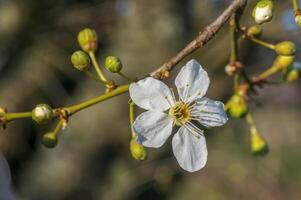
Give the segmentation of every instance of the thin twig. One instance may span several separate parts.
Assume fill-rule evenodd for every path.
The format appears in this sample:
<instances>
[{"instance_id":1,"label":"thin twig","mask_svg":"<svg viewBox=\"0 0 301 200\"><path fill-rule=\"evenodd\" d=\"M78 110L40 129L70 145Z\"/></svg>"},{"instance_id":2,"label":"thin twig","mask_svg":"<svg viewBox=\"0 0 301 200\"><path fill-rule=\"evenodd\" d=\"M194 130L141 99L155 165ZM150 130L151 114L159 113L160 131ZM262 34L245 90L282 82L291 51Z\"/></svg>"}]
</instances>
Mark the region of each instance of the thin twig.
<instances>
[{"instance_id":1,"label":"thin twig","mask_svg":"<svg viewBox=\"0 0 301 200\"><path fill-rule=\"evenodd\" d=\"M188 55L192 53L199 48L204 46L207 42L211 40L221 28L233 14L237 10L242 7L247 3L247 0L234 0L222 14L213 22L204 29L204 31L200 32L196 38L187 44L187 46L182 49L179 53L170 59L170 60L154 71L150 73L150 76L160 79L161 77L161 73L165 71L171 71L175 66L177 64L182 60Z\"/></svg>"}]
</instances>

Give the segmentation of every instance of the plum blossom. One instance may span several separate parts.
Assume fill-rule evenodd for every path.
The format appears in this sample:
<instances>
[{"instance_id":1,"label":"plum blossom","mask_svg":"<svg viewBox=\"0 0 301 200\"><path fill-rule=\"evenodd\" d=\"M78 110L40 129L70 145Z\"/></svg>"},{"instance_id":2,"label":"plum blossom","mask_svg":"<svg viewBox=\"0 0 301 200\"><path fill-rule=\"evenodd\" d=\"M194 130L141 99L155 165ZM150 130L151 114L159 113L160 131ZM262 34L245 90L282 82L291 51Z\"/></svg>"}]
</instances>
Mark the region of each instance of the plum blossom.
<instances>
[{"instance_id":1,"label":"plum blossom","mask_svg":"<svg viewBox=\"0 0 301 200\"><path fill-rule=\"evenodd\" d=\"M181 70L175 79L175 83L178 93L178 101L172 89L159 80L149 77L131 84L129 89L130 95L134 103L147 111L139 115L134 122L133 127L138 136L138 141L145 147L157 148L161 147L172 133L173 127L179 127L172 139L172 144L173 152L180 166L185 170L191 172L197 171L203 168L207 161L207 148L204 133L195 123L197 122L206 127L212 127L224 125L228 119L224 109L224 104L218 101L214 101L204 96L206 93L210 82L207 73L196 60L190 60Z\"/></svg>"}]
</instances>

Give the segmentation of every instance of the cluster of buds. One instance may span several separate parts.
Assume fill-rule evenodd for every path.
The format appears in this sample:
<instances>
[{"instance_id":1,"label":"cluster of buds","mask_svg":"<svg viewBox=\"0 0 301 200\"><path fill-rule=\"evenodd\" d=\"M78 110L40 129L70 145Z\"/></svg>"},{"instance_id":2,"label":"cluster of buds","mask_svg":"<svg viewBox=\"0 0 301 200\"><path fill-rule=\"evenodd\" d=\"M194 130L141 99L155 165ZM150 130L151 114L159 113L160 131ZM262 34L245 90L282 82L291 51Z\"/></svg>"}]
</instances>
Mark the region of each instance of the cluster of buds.
<instances>
[{"instance_id":1,"label":"cluster of buds","mask_svg":"<svg viewBox=\"0 0 301 200\"><path fill-rule=\"evenodd\" d=\"M273 1L271 0L259 0L256 5L254 9L253 10L253 16L256 23L260 24L265 23L271 21L271 20L273 16L273 12L274 8Z\"/></svg>"}]
</instances>

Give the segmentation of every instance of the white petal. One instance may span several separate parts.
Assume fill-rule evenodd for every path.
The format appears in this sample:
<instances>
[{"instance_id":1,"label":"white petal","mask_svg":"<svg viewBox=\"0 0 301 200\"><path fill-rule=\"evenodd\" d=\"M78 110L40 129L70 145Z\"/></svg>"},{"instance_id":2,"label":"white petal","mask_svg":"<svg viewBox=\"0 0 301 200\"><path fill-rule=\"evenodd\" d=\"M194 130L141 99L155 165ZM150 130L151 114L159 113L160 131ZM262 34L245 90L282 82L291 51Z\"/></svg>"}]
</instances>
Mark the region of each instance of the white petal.
<instances>
[{"instance_id":1,"label":"white petal","mask_svg":"<svg viewBox=\"0 0 301 200\"><path fill-rule=\"evenodd\" d=\"M166 85L161 81L158 80L151 77L147 77L147 78L131 84L129 90L130 96L134 103L140 107L145 109L148 110L157 110L162 111L166 110L171 106L170 104L174 105L173 104L173 98L170 90L167 85Z\"/></svg>"},{"instance_id":2,"label":"white petal","mask_svg":"<svg viewBox=\"0 0 301 200\"><path fill-rule=\"evenodd\" d=\"M181 70L177 76L175 80L175 84L178 90L180 98L185 102L191 102L195 100L196 98L200 98L204 96L206 93L209 86L210 81L206 71L202 68L202 66L195 60L193 59L186 63L186 64Z\"/></svg>"},{"instance_id":3,"label":"white petal","mask_svg":"<svg viewBox=\"0 0 301 200\"><path fill-rule=\"evenodd\" d=\"M193 114L192 114L194 118L196 118L198 122L207 127L211 127L220 126L224 125L227 121L228 119L227 115L224 110L224 105L222 102L218 101L214 101L206 97L203 97L203 98L196 100L196 104L193 106L192 110Z\"/></svg>"},{"instance_id":4,"label":"white petal","mask_svg":"<svg viewBox=\"0 0 301 200\"><path fill-rule=\"evenodd\" d=\"M148 111L139 115L136 119L133 126L135 132L137 133L138 137L138 141L144 146L149 147L158 148L163 145L172 132L173 123L173 119L171 118L166 114L162 112L158 111Z\"/></svg>"},{"instance_id":5,"label":"white petal","mask_svg":"<svg viewBox=\"0 0 301 200\"><path fill-rule=\"evenodd\" d=\"M172 142L173 152L180 166L185 170L191 172L197 171L203 168L205 165L207 161L207 157L208 153L207 150L205 137L202 135L199 136L201 137L197 137L191 133L188 129L183 126L182 126L174 136L172 140Z\"/></svg>"}]
</instances>

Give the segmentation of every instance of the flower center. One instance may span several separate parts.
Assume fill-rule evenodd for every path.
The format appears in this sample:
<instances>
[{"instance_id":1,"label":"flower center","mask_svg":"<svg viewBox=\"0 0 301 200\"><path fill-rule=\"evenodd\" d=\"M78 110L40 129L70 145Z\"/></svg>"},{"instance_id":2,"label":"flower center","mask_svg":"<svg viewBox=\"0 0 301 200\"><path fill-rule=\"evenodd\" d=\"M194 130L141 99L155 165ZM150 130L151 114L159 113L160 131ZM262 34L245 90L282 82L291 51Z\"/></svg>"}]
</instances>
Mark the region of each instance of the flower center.
<instances>
[{"instance_id":1,"label":"flower center","mask_svg":"<svg viewBox=\"0 0 301 200\"><path fill-rule=\"evenodd\" d=\"M190 121L191 119L191 113L189 105L181 101L177 101L174 106L169 109L169 113L168 113L174 120L175 125L180 126Z\"/></svg>"}]
</instances>

